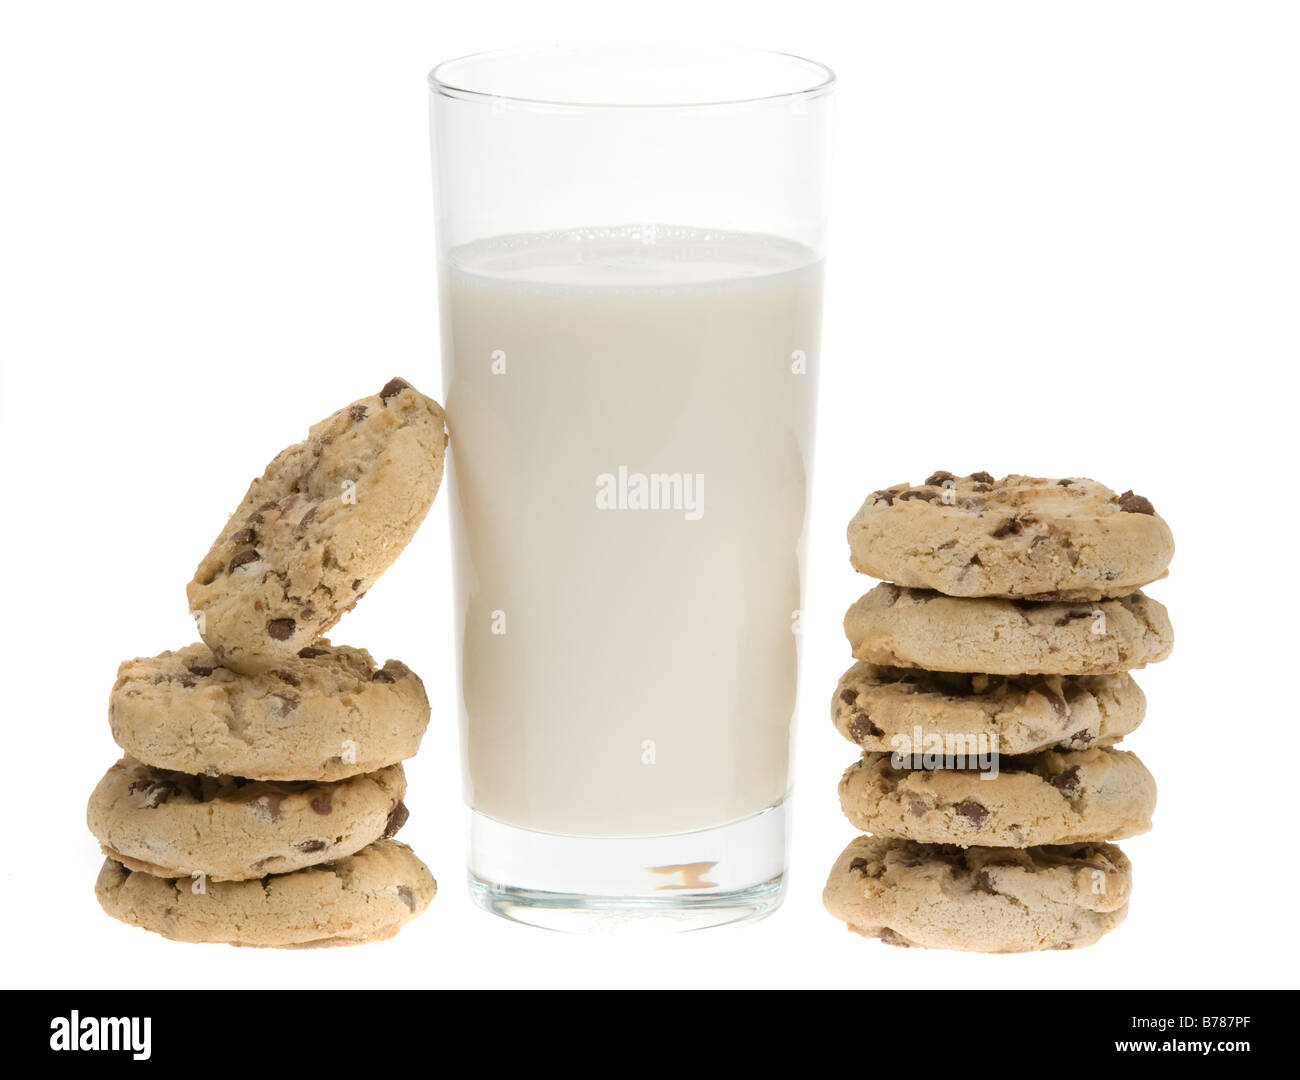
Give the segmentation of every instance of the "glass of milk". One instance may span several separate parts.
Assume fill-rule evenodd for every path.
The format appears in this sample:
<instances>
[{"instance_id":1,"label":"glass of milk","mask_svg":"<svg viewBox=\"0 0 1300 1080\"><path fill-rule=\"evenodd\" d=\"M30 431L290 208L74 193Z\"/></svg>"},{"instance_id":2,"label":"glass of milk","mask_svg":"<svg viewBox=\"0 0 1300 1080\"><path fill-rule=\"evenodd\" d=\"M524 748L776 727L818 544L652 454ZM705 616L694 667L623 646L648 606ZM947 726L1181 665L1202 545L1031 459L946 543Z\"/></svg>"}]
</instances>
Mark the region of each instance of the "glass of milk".
<instances>
[{"instance_id":1,"label":"glass of milk","mask_svg":"<svg viewBox=\"0 0 1300 1080\"><path fill-rule=\"evenodd\" d=\"M465 795L469 808L469 886L479 906L518 921L559 929L696 928L762 917L781 903L786 865L802 587L818 370L825 233L824 178L832 71L797 56L739 49L543 47L478 55L441 63L431 74L443 369L451 445L449 474Z\"/></svg>"}]
</instances>

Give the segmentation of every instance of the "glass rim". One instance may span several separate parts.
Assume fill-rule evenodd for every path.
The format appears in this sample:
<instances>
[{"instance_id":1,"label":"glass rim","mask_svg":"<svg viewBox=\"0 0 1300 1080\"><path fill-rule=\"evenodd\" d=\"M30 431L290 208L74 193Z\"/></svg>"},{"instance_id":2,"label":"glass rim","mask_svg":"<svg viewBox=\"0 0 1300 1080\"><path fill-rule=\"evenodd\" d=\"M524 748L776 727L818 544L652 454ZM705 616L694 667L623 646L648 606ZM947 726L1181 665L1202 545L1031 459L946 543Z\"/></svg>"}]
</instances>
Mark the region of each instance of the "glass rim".
<instances>
[{"instance_id":1,"label":"glass rim","mask_svg":"<svg viewBox=\"0 0 1300 1080\"><path fill-rule=\"evenodd\" d=\"M427 80L430 90L445 97L469 101L493 102L561 109L624 109L685 110L741 106L781 101L812 100L830 95L838 78L828 65L801 55L782 51L738 46L631 46L609 45L542 45L487 50L450 58L437 63L428 73ZM681 54L718 55L728 54L795 62L804 66L817 76L806 87L769 93L678 101L624 101L580 100L564 96L556 98L503 93L461 85L444 73L455 66L478 60L537 57L574 51L648 53L669 49Z\"/></svg>"}]
</instances>

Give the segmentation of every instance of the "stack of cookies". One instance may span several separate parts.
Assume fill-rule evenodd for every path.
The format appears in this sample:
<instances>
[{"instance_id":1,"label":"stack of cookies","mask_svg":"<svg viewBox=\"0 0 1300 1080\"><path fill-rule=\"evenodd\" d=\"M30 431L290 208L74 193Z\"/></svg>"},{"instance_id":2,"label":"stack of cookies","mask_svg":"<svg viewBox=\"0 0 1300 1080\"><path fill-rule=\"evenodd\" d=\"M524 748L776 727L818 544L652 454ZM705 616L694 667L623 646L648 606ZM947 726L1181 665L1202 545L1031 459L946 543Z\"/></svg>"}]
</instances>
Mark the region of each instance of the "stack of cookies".
<instances>
[{"instance_id":1,"label":"stack of cookies","mask_svg":"<svg viewBox=\"0 0 1300 1080\"><path fill-rule=\"evenodd\" d=\"M252 484L186 590L202 642L122 664L111 695L110 721L114 738L126 755L109 769L90 798L87 821L107 856L96 885L98 899L109 915L176 940L279 947L349 944L387 938L427 907L437 889L433 877L408 846L391 839L407 818L402 761L416 754L430 715L421 680L398 660L378 665L365 650L333 645L322 637L394 560L422 522L439 488L447 439L441 407L396 378L375 395L355 402L313 427L307 440L281 452Z\"/></svg>"},{"instance_id":2,"label":"stack of cookies","mask_svg":"<svg viewBox=\"0 0 1300 1080\"><path fill-rule=\"evenodd\" d=\"M866 834L850 842L832 869L823 897L828 910L855 931L894 944L989 952L1014 952L1090 945L1125 918L1131 883L1130 861L1110 842L1147 831L1156 800L1155 781L1137 757L1114 746L1142 722L1146 699L1128 672L1169 656L1174 638L1165 608L1138 590L1166 574L1173 554L1173 535L1147 499L1079 478L1058 480L937 472L919 486L898 485L870 495L847 531L855 570L886 580L851 606L843 624L857 662L840 680L831 708L838 731L864 751L839 784L842 810Z\"/></svg>"}]
</instances>

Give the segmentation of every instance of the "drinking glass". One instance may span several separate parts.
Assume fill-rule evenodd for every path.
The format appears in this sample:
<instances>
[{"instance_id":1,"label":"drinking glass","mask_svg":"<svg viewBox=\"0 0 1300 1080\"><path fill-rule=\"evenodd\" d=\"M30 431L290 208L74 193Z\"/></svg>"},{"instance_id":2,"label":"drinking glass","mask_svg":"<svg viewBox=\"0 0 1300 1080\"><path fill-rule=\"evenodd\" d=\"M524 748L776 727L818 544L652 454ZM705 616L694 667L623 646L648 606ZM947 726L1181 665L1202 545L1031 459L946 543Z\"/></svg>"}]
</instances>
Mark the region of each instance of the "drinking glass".
<instances>
[{"instance_id":1,"label":"drinking glass","mask_svg":"<svg viewBox=\"0 0 1300 1080\"><path fill-rule=\"evenodd\" d=\"M460 706L471 893L483 908L520 921L560 929L695 928L760 917L780 904L785 876L801 598L818 369L825 232L824 179L832 74L826 66L786 54L727 48L540 48L487 53L443 62L430 75L442 355L448 424Z\"/></svg>"}]
</instances>

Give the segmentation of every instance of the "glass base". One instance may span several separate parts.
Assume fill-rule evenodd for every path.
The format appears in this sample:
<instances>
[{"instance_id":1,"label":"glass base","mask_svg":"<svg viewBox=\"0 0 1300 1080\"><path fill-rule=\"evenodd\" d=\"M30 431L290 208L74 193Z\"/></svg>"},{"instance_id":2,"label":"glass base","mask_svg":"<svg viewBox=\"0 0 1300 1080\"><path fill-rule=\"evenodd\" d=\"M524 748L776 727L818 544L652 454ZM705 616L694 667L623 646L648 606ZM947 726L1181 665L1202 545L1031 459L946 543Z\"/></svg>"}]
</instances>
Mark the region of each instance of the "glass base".
<instances>
[{"instance_id":1,"label":"glass base","mask_svg":"<svg viewBox=\"0 0 1300 1080\"><path fill-rule=\"evenodd\" d=\"M469 885L472 898L483 910L522 923L567 932L612 933L651 933L676 932L755 921L773 912L783 900L788 820L788 799L740 822L690 833L634 838L592 838L546 834L505 825L471 809L469 824Z\"/></svg>"}]
</instances>

